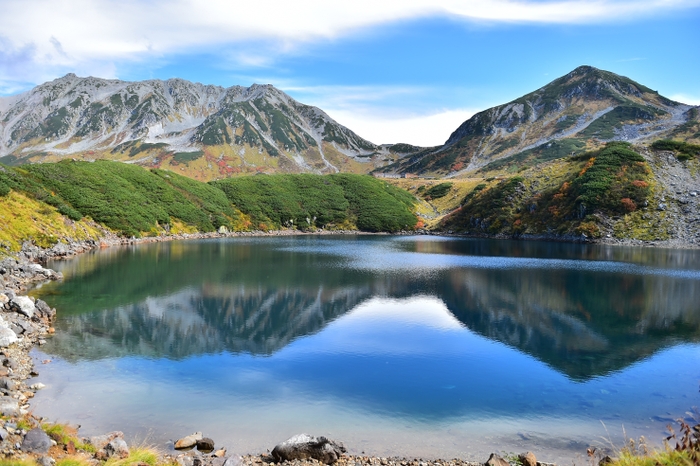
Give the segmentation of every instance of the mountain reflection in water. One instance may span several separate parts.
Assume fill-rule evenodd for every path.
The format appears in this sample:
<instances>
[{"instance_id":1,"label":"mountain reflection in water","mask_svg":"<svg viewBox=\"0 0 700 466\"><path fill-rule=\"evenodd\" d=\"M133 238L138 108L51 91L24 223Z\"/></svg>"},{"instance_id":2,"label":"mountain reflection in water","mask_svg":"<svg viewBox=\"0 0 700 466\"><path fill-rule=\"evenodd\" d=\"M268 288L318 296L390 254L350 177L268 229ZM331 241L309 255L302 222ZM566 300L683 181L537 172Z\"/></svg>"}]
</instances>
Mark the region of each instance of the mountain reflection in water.
<instances>
[{"instance_id":1,"label":"mountain reflection in water","mask_svg":"<svg viewBox=\"0 0 700 466\"><path fill-rule=\"evenodd\" d=\"M272 355L297 338L317 333L334 320L374 297L401 298L423 295L440 299L459 322L474 332L527 353L574 380L585 380L625 368L674 343L700 341L700 282L698 252L540 243L426 238L300 238L271 238L165 243L104 251L70 261L50 264L66 273L68 280L42 287L34 292L60 310L56 336L45 345L45 351L71 361L135 355L156 358L181 359L193 355L227 352ZM477 266L462 266L452 257Z\"/></svg>"}]
</instances>

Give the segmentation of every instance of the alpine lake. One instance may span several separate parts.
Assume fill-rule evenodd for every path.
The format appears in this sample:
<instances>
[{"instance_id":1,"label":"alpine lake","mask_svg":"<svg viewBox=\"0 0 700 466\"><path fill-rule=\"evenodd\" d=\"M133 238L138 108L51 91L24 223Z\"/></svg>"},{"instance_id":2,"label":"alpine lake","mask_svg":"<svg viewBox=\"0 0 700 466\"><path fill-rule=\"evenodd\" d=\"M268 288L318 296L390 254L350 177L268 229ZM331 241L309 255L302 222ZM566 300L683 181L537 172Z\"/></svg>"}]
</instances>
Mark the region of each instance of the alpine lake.
<instances>
[{"instance_id":1,"label":"alpine lake","mask_svg":"<svg viewBox=\"0 0 700 466\"><path fill-rule=\"evenodd\" d=\"M45 384L32 403L33 413L53 421L81 424L80 434L95 435L121 429L129 440L172 449L171 441L198 430L235 453L263 453L293 435L303 432L342 441L352 454L485 460L489 453L534 451L541 461L587 464L586 447L619 447L641 435L658 447L666 434L666 428L700 404L700 251L424 236L303 236L177 241L111 248L47 264L65 275L65 280L41 285L30 293L57 308L56 333L32 353L40 376L31 381Z\"/></svg>"}]
</instances>

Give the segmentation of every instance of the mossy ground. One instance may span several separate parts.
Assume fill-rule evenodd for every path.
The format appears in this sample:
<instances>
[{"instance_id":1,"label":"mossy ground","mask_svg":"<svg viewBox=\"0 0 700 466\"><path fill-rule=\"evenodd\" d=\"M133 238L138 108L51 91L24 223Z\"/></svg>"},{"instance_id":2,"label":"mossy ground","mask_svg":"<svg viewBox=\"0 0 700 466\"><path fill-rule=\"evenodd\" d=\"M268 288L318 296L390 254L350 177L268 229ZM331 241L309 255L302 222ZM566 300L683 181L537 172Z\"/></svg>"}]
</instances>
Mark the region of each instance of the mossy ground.
<instances>
[{"instance_id":1,"label":"mossy ground","mask_svg":"<svg viewBox=\"0 0 700 466\"><path fill-rule=\"evenodd\" d=\"M42 247L52 247L60 238L73 238L77 240L97 239L102 236L102 231L96 224L88 219L84 219L76 222L68 219L59 213L56 208L31 198L23 193L11 191L7 196L0 196L0 239L0 245L4 246L1 250L15 252L19 251L23 242L29 240Z\"/></svg>"}]
</instances>

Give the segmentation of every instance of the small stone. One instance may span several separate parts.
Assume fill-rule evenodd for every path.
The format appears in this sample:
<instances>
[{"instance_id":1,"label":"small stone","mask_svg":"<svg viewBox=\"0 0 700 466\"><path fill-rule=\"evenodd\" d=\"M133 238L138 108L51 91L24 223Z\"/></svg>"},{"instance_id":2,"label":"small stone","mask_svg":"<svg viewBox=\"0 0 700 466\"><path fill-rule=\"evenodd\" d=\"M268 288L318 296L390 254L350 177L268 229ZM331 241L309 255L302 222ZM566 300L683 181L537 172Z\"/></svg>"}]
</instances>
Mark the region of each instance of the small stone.
<instances>
[{"instance_id":1,"label":"small stone","mask_svg":"<svg viewBox=\"0 0 700 466\"><path fill-rule=\"evenodd\" d=\"M3 428L0 428L0 441L2 441L6 440L9 435L9 432Z\"/></svg>"},{"instance_id":2,"label":"small stone","mask_svg":"<svg viewBox=\"0 0 700 466\"><path fill-rule=\"evenodd\" d=\"M505 459L494 453L492 453L489 458L485 464L485 465L490 466L510 466L509 462L505 460Z\"/></svg>"},{"instance_id":3,"label":"small stone","mask_svg":"<svg viewBox=\"0 0 700 466\"><path fill-rule=\"evenodd\" d=\"M76 451L75 445L73 441L69 441L68 444L65 445L65 450L68 454L73 455L77 452Z\"/></svg>"},{"instance_id":4,"label":"small stone","mask_svg":"<svg viewBox=\"0 0 700 466\"><path fill-rule=\"evenodd\" d=\"M36 459L36 461L38 466L54 466L56 462L52 457L46 456L42 456Z\"/></svg>"},{"instance_id":5,"label":"small stone","mask_svg":"<svg viewBox=\"0 0 700 466\"><path fill-rule=\"evenodd\" d=\"M47 453L51 445L51 439L41 428L34 428L28 432L23 441L21 447L22 451L32 453Z\"/></svg>"},{"instance_id":6,"label":"small stone","mask_svg":"<svg viewBox=\"0 0 700 466\"><path fill-rule=\"evenodd\" d=\"M192 448L196 446L198 441L202 439L203 437L201 432L196 432L191 434L176 441L174 445L174 449L185 449Z\"/></svg>"},{"instance_id":7,"label":"small stone","mask_svg":"<svg viewBox=\"0 0 700 466\"><path fill-rule=\"evenodd\" d=\"M226 450L224 449L220 449L214 452L214 456L218 457L220 458L225 456L226 454Z\"/></svg>"},{"instance_id":8,"label":"small stone","mask_svg":"<svg viewBox=\"0 0 700 466\"><path fill-rule=\"evenodd\" d=\"M38 382L40 383L31 384L29 388L32 390L40 390L46 387L46 385L42 383Z\"/></svg>"},{"instance_id":9,"label":"small stone","mask_svg":"<svg viewBox=\"0 0 700 466\"><path fill-rule=\"evenodd\" d=\"M237 466L241 464L242 459L240 456L236 455L228 458L224 464L224 466Z\"/></svg>"},{"instance_id":10,"label":"small stone","mask_svg":"<svg viewBox=\"0 0 700 466\"><path fill-rule=\"evenodd\" d=\"M522 466L537 466L537 461L535 455L531 452L527 452L519 455L518 458L519 459Z\"/></svg>"}]
</instances>

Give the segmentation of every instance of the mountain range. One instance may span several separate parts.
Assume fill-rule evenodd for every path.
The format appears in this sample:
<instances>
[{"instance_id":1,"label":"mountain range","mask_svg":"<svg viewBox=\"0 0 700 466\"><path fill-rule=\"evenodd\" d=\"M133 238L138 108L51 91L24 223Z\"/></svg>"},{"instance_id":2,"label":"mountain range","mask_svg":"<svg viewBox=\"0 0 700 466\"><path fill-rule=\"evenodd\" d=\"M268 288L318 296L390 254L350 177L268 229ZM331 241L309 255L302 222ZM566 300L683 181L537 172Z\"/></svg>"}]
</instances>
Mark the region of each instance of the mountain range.
<instances>
[{"instance_id":1,"label":"mountain range","mask_svg":"<svg viewBox=\"0 0 700 466\"><path fill-rule=\"evenodd\" d=\"M389 146L377 146L339 124L318 108L302 104L271 85L236 86L225 88L177 79L130 82L89 77L82 78L69 74L61 78L41 85L25 93L0 99L0 162L11 164L58 161L65 158L82 159L107 159L135 163L149 167L167 168L194 178L207 180L241 173L272 172L310 172L321 173L352 172L364 173L396 159L398 152Z\"/></svg>"},{"instance_id":2,"label":"mountain range","mask_svg":"<svg viewBox=\"0 0 700 466\"><path fill-rule=\"evenodd\" d=\"M248 173L297 172L328 173L341 172L399 174L408 173L449 177L479 170L484 171L530 160L544 161L594 149L611 140L641 142L670 137L692 142L700 142L700 108L673 101L628 78L588 66L582 66L535 91L509 103L481 111L460 125L443 145L426 149L405 144L381 145L367 141L339 123L318 108L300 103L272 85L220 87L177 79L131 82L67 75L19 95L0 98L0 163L13 164L58 161L65 158L89 160L108 159L172 170L201 181Z\"/></svg>"}]
</instances>

